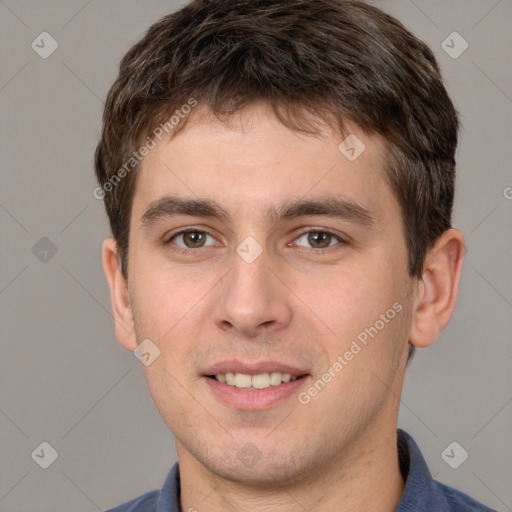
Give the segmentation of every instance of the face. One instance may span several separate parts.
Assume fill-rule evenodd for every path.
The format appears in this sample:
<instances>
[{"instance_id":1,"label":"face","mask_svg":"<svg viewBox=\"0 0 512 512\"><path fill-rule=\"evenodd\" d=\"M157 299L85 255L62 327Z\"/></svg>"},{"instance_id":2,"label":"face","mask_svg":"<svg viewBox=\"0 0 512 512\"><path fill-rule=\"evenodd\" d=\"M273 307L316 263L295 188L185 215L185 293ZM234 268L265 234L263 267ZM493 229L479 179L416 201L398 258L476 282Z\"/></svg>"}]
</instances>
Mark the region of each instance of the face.
<instances>
[{"instance_id":1,"label":"face","mask_svg":"<svg viewBox=\"0 0 512 512\"><path fill-rule=\"evenodd\" d=\"M365 144L365 151L353 161L337 149L342 139L326 127L319 136L300 135L286 128L262 107L252 107L228 125L207 116L194 120L170 142L158 144L145 158L138 176L131 218L128 276L128 295L135 320L137 341L150 339L161 353L144 371L151 395L163 418L176 437L180 461L187 457L218 476L251 483L291 482L315 468L326 467L364 438L377 439L386 424L395 429L399 395L407 356L413 281L408 274L408 260L399 206L384 177L384 145L380 139L366 135L352 125L349 130Z\"/></svg>"}]
</instances>

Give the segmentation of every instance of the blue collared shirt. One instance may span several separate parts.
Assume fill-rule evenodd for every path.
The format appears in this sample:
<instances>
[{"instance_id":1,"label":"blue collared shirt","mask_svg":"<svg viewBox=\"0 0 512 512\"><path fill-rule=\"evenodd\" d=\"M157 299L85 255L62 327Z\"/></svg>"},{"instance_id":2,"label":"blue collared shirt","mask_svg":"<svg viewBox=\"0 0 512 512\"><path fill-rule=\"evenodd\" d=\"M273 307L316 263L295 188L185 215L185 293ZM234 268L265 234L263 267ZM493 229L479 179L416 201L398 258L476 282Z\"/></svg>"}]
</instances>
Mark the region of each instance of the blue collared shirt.
<instances>
[{"instance_id":1,"label":"blue collared shirt","mask_svg":"<svg viewBox=\"0 0 512 512\"><path fill-rule=\"evenodd\" d=\"M496 512L496 511L478 502L464 493L436 481L432 477L418 446L409 434L398 428L398 453L401 471L406 481L403 496L394 512ZM147 493L131 501L108 510L107 512L181 512L179 504L180 486L178 464L176 463L171 469L161 490Z\"/></svg>"}]
</instances>

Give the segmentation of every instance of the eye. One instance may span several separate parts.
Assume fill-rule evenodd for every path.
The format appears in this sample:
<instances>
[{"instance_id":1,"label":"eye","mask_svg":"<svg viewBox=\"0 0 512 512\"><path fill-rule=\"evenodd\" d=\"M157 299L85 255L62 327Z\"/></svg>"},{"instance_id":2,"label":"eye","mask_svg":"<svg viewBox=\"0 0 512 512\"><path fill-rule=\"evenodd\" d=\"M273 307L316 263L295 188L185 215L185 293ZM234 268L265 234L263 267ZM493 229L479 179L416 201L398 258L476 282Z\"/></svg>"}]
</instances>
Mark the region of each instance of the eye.
<instances>
[{"instance_id":1,"label":"eye","mask_svg":"<svg viewBox=\"0 0 512 512\"><path fill-rule=\"evenodd\" d=\"M167 245L172 243L177 246L184 249L195 249L209 246L210 245L214 245L214 243L206 244L207 239L210 238L215 243L215 239L205 231L195 230L190 229L188 230L184 230L180 232L175 234L168 240Z\"/></svg>"},{"instance_id":2,"label":"eye","mask_svg":"<svg viewBox=\"0 0 512 512\"><path fill-rule=\"evenodd\" d=\"M325 231L316 230L312 230L303 234L297 238L294 242L296 244L304 247L308 247L308 246L304 244L309 244L309 249L310 248L315 249L324 249L335 245L338 243L343 242L340 237L332 233Z\"/></svg>"}]
</instances>

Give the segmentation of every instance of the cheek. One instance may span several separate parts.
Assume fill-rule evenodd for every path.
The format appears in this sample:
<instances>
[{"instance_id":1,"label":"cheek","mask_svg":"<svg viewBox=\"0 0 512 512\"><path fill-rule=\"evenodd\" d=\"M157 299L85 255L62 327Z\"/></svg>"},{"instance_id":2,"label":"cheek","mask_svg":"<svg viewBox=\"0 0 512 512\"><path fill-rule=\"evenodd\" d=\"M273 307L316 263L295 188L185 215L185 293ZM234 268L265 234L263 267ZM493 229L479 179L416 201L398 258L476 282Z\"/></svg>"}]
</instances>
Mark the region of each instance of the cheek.
<instances>
[{"instance_id":1,"label":"cheek","mask_svg":"<svg viewBox=\"0 0 512 512\"><path fill-rule=\"evenodd\" d=\"M180 327L180 323L183 319L200 305L201 299L214 284L215 280L206 276L198 277L188 272L177 270L169 271L164 268L143 268L139 273L139 277L130 290L140 326L148 330L158 339L164 338Z\"/></svg>"},{"instance_id":2,"label":"cheek","mask_svg":"<svg viewBox=\"0 0 512 512\"><path fill-rule=\"evenodd\" d=\"M332 324L337 335L324 340L328 361L322 368L313 385L316 389L309 388L306 392L312 396L317 395L319 399L311 398L311 404L316 416L321 417L327 407L331 410L341 411L348 417L358 417L357 421L344 426L348 428L353 424L363 424L370 419L387 399L397 383L396 378L402 363L407 344L407 328L408 316L407 307L399 300L392 301L397 296L391 293L387 299L380 294L372 295L378 299L368 300L367 294L361 293L359 297L347 296L347 306L338 308L338 317L333 316ZM330 417L325 421L336 421ZM396 394L400 394L397 387Z\"/></svg>"},{"instance_id":3,"label":"cheek","mask_svg":"<svg viewBox=\"0 0 512 512\"><path fill-rule=\"evenodd\" d=\"M308 298L312 308L317 306L319 315L335 334L336 339L347 341L353 339L360 333L377 323L377 327L384 331L382 321L388 327L398 315L397 309L401 306L392 307L396 303L402 306L403 287L400 283L398 276L392 274L389 268L382 266L373 269L363 266L355 267L335 270L330 276L326 276L321 284L309 290Z\"/></svg>"},{"instance_id":4,"label":"cheek","mask_svg":"<svg viewBox=\"0 0 512 512\"><path fill-rule=\"evenodd\" d=\"M186 391L191 388L184 375L179 374L175 366L169 363L169 356L163 351L160 357L150 365L143 368L147 386L153 401L160 414L173 433L179 433L191 428L191 425L197 424L201 424L201 408L190 407L190 393Z\"/></svg>"},{"instance_id":5,"label":"cheek","mask_svg":"<svg viewBox=\"0 0 512 512\"><path fill-rule=\"evenodd\" d=\"M161 388L170 376L164 373L169 372L174 376L179 377L180 381L190 378L190 363L196 359L198 346L212 330L210 310L212 293L220 278L218 273L195 273L185 269L167 269L155 266L139 273L139 278L131 290L137 324L137 338L141 340L148 338L157 345L162 357L158 359L165 368L160 370L164 372L160 376L158 368L154 368L154 385ZM153 372L152 366L148 368L148 373Z\"/></svg>"}]
</instances>

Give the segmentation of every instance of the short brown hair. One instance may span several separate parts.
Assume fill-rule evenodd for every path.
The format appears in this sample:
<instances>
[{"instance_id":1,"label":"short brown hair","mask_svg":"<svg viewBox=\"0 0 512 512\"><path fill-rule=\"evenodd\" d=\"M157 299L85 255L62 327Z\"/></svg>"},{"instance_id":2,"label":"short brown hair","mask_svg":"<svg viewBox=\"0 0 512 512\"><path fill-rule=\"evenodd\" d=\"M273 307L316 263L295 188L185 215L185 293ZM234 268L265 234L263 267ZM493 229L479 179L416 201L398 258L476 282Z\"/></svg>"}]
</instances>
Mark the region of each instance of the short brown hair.
<instances>
[{"instance_id":1,"label":"short brown hair","mask_svg":"<svg viewBox=\"0 0 512 512\"><path fill-rule=\"evenodd\" d=\"M382 135L388 148L386 175L402 212L411 276L421 277L426 252L450 225L454 190L458 116L445 88L433 52L395 19L373 6L354 0L196 0L155 23L121 60L119 75L109 91L105 105L102 134L96 149L95 166L113 236L117 240L122 272L127 279L129 225L136 175L125 165L149 135L192 99L221 118L226 118L257 102L264 102L287 127L306 133L316 133L312 119L332 120L343 134L343 122L353 121L366 132ZM186 124L192 113L181 120L169 135L174 137Z\"/></svg>"}]
</instances>

